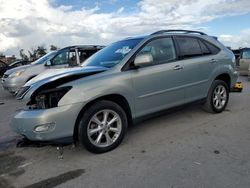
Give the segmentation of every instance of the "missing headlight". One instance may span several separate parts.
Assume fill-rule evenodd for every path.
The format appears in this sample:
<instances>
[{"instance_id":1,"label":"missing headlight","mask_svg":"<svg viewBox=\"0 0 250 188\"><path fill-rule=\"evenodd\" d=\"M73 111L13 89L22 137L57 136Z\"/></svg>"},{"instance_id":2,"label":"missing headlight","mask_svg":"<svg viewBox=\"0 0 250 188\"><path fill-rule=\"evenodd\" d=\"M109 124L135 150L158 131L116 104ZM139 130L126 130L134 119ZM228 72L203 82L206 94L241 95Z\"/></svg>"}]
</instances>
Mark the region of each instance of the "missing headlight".
<instances>
[{"instance_id":1,"label":"missing headlight","mask_svg":"<svg viewBox=\"0 0 250 188\"><path fill-rule=\"evenodd\" d=\"M36 95L34 99L33 104L29 104L27 105L32 105L31 109L32 108L39 109L44 109L53 108L58 106L58 103L61 99L72 87L70 86L68 87L63 87L52 89L42 91Z\"/></svg>"}]
</instances>

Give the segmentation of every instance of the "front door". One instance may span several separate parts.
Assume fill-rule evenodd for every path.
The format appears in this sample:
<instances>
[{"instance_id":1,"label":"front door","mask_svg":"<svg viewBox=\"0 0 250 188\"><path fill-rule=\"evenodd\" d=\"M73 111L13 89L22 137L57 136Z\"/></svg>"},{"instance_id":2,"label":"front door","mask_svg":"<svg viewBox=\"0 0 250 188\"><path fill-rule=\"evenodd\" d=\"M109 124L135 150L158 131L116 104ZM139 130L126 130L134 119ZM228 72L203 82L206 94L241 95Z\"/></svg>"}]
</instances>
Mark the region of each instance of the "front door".
<instances>
[{"instance_id":1,"label":"front door","mask_svg":"<svg viewBox=\"0 0 250 188\"><path fill-rule=\"evenodd\" d=\"M78 54L78 52L77 54L75 49L71 49L67 48L66 49L59 51L61 52L57 54L51 61L51 68L64 68L70 66L75 66L79 63L77 63L78 56L77 58Z\"/></svg>"},{"instance_id":2,"label":"front door","mask_svg":"<svg viewBox=\"0 0 250 188\"><path fill-rule=\"evenodd\" d=\"M149 65L144 67L140 67L136 69L131 72L132 80L134 85L135 99L135 109L137 117L161 110L167 108L180 104L184 101L184 91L182 85L182 63L176 61L176 54L173 41L171 37L161 38L155 39L150 42L141 49L137 54L138 55L147 53L151 54L153 58L153 62Z\"/></svg>"}]
</instances>

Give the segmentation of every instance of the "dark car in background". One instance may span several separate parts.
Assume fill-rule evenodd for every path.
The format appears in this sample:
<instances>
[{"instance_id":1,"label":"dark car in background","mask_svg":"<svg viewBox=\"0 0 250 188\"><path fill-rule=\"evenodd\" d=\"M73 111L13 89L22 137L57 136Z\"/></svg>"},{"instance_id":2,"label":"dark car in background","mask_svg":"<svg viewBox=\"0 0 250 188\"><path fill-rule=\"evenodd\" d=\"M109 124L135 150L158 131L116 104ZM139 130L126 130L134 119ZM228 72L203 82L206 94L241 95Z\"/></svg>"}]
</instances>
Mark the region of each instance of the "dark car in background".
<instances>
[{"instance_id":1,"label":"dark car in background","mask_svg":"<svg viewBox=\"0 0 250 188\"><path fill-rule=\"evenodd\" d=\"M9 65L9 69L21 66L26 65L31 63L31 61L25 60L18 60L16 61L15 61Z\"/></svg>"},{"instance_id":2,"label":"dark car in background","mask_svg":"<svg viewBox=\"0 0 250 188\"><path fill-rule=\"evenodd\" d=\"M5 71L8 70L8 64L7 64L4 62L0 60L0 77L2 77Z\"/></svg>"},{"instance_id":3,"label":"dark car in background","mask_svg":"<svg viewBox=\"0 0 250 188\"><path fill-rule=\"evenodd\" d=\"M0 77L2 77L5 72L10 69L20 66L29 64L30 62L25 60L21 60L15 61L12 63L8 65L8 64L0 60Z\"/></svg>"}]
</instances>

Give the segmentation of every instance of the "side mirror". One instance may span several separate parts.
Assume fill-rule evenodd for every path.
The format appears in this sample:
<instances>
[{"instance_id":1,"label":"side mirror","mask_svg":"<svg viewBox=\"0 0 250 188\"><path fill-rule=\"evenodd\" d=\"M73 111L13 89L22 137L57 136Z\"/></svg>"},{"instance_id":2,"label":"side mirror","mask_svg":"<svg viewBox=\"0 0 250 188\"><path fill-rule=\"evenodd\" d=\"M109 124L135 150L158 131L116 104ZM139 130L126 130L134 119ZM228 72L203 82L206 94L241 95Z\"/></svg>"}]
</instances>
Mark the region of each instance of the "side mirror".
<instances>
[{"instance_id":1,"label":"side mirror","mask_svg":"<svg viewBox=\"0 0 250 188\"><path fill-rule=\"evenodd\" d=\"M134 65L137 67L146 66L151 64L152 62L153 64L153 56L150 54L143 54L136 56L136 57L134 61Z\"/></svg>"},{"instance_id":2,"label":"side mirror","mask_svg":"<svg viewBox=\"0 0 250 188\"><path fill-rule=\"evenodd\" d=\"M50 60L48 60L45 64L45 66L51 66L52 64Z\"/></svg>"}]
</instances>

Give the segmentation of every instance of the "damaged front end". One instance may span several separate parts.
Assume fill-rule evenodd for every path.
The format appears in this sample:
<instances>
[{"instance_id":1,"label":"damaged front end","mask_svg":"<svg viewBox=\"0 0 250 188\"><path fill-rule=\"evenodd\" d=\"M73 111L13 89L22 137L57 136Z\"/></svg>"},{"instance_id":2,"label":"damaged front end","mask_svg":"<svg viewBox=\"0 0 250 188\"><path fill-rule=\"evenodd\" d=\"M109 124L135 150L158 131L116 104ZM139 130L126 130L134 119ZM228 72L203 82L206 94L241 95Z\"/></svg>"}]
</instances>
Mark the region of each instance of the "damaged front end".
<instances>
[{"instance_id":1,"label":"damaged front end","mask_svg":"<svg viewBox=\"0 0 250 188\"><path fill-rule=\"evenodd\" d=\"M63 85L72 81L76 80L96 74L104 71L108 69L104 68L97 68L93 70L89 70L86 68L85 72L84 69L77 71L73 71L49 77L45 79L40 80L30 85L24 85L16 94L16 96L17 100L28 101L27 106L29 106L29 109L46 109L53 108L58 106L58 102L61 100L64 95L72 89L72 86L63 86Z\"/></svg>"},{"instance_id":2,"label":"damaged front end","mask_svg":"<svg viewBox=\"0 0 250 188\"><path fill-rule=\"evenodd\" d=\"M24 137L31 141L46 142L68 142L68 140L73 140L74 128L78 115L82 108L84 104L83 102L73 103L70 101L65 102L61 104L63 100L68 94L70 99L72 97L76 94L73 91L74 87L74 83L70 83L70 82L89 76L105 71L104 69L96 69L92 70L77 72L72 72L65 74L56 75L52 77L46 78L30 84L27 84L20 89L16 95L17 99L28 102L27 103L28 108L23 110L19 111L12 120L11 125L13 130Z\"/></svg>"},{"instance_id":3,"label":"damaged front end","mask_svg":"<svg viewBox=\"0 0 250 188\"><path fill-rule=\"evenodd\" d=\"M51 89L43 90L34 96L34 95L32 96L30 101L26 104L28 105L30 109L46 109L53 108L58 106L58 103L61 99L72 87L70 86L65 86L67 87L63 87L55 88Z\"/></svg>"}]
</instances>

